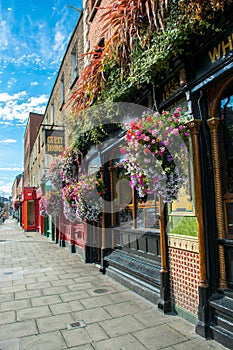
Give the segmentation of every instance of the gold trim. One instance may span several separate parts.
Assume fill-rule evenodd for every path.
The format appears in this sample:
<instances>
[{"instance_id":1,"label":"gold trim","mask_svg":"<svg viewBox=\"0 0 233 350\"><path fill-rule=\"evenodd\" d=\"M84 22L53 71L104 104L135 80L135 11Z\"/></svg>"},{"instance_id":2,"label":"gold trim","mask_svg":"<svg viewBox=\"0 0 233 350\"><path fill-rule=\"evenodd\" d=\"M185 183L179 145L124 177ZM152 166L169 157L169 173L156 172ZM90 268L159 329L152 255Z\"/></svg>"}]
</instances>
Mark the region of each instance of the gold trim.
<instances>
[{"instance_id":1,"label":"gold trim","mask_svg":"<svg viewBox=\"0 0 233 350\"><path fill-rule=\"evenodd\" d=\"M194 119L186 123L190 131L192 140L193 150L194 175L195 185L195 198L196 210L198 225L198 244L199 256L200 276L199 285L203 288L208 288L207 275L206 250L205 244L204 229L203 209L202 190L201 168L200 155L199 139L199 135L201 124L201 120Z\"/></svg>"},{"instance_id":2,"label":"gold trim","mask_svg":"<svg viewBox=\"0 0 233 350\"><path fill-rule=\"evenodd\" d=\"M216 202L216 217L218 233L218 238L221 239L225 238L225 226L224 211L223 194L222 196L223 191L221 177L220 154L219 145L218 128L221 121L217 118L212 118L207 121L208 125L210 129L212 146L212 153L214 173L215 194ZM224 250L223 246L219 245L218 249L219 255L219 268L220 270L219 287L223 289L227 288L226 279L226 268L225 263Z\"/></svg>"}]
</instances>

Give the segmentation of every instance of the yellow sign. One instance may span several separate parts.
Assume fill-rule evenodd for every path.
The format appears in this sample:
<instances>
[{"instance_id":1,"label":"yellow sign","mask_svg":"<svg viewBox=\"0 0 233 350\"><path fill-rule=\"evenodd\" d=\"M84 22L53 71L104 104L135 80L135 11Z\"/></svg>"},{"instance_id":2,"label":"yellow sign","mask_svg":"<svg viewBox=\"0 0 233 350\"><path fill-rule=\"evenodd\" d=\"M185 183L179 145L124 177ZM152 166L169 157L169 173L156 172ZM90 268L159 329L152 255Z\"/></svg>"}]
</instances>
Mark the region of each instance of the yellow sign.
<instances>
[{"instance_id":1,"label":"yellow sign","mask_svg":"<svg viewBox=\"0 0 233 350\"><path fill-rule=\"evenodd\" d=\"M233 34L232 34L228 36L226 40L223 40L218 43L212 50L208 52L210 60L212 64L214 63L222 57L223 57L229 52L233 50Z\"/></svg>"}]
</instances>

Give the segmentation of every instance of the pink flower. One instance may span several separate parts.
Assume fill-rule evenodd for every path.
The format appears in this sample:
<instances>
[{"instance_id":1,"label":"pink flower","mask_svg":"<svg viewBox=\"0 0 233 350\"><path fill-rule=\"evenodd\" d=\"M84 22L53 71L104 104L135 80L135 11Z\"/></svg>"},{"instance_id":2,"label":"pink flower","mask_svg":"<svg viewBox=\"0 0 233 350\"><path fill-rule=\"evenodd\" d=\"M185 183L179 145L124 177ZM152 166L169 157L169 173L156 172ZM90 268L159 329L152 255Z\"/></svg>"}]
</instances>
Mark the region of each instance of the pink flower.
<instances>
[{"instance_id":1,"label":"pink flower","mask_svg":"<svg viewBox=\"0 0 233 350\"><path fill-rule=\"evenodd\" d=\"M122 154L126 154L127 152L125 149L121 148L120 147L120 151Z\"/></svg>"},{"instance_id":2,"label":"pink flower","mask_svg":"<svg viewBox=\"0 0 233 350\"><path fill-rule=\"evenodd\" d=\"M149 148L145 148L143 152L145 153L143 154L148 154L146 153L150 152Z\"/></svg>"},{"instance_id":3,"label":"pink flower","mask_svg":"<svg viewBox=\"0 0 233 350\"><path fill-rule=\"evenodd\" d=\"M164 152L162 149L158 151L158 154L162 157Z\"/></svg>"}]
</instances>

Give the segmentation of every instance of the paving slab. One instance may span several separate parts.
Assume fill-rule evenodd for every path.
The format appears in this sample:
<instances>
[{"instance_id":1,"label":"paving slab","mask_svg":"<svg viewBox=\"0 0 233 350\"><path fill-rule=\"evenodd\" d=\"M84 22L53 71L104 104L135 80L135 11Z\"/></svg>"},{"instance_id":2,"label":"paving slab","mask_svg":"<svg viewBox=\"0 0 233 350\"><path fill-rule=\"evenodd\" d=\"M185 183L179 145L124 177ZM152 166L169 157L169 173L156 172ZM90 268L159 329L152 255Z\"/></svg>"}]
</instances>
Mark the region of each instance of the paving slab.
<instances>
[{"instance_id":1,"label":"paving slab","mask_svg":"<svg viewBox=\"0 0 233 350\"><path fill-rule=\"evenodd\" d=\"M5 312L0 312L0 325L14 322L16 321L16 312L14 311L7 311Z\"/></svg>"},{"instance_id":2,"label":"paving slab","mask_svg":"<svg viewBox=\"0 0 233 350\"><path fill-rule=\"evenodd\" d=\"M85 328L76 328L78 329L66 330L62 330L61 332L63 336L68 347L72 347L91 343L91 339L89 334Z\"/></svg>"},{"instance_id":3,"label":"paving slab","mask_svg":"<svg viewBox=\"0 0 233 350\"><path fill-rule=\"evenodd\" d=\"M145 326L140 322L134 318L130 315L129 315L121 317L115 318L100 322L99 323L104 330L109 336L110 337L114 337L128 333L134 332L138 330L144 330Z\"/></svg>"},{"instance_id":4,"label":"paving slab","mask_svg":"<svg viewBox=\"0 0 233 350\"><path fill-rule=\"evenodd\" d=\"M20 321L30 319L35 319L48 316L51 316L51 312L48 306L41 306L37 307L33 307L25 309L18 310L16 313L17 313L17 321Z\"/></svg>"},{"instance_id":5,"label":"paving slab","mask_svg":"<svg viewBox=\"0 0 233 350\"><path fill-rule=\"evenodd\" d=\"M2 303L0 305L0 311L4 311L17 310L29 307L31 306L30 300L28 299L24 299L20 300L15 300L11 301Z\"/></svg>"},{"instance_id":6,"label":"paving slab","mask_svg":"<svg viewBox=\"0 0 233 350\"><path fill-rule=\"evenodd\" d=\"M187 340L186 336L177 331L165 324L145 329L142 331L134 332L133 335L142 343L149 349L155 350L160 349L163 347L170 346L178 344ZM190 349L187 346L186 349Z\"/></svg>"},{"instance_id":7,"label":"paving slab","mask_svg":"<svg viewBox=\"0 0 233 350\"><path fill-rule=\"evenodd\" d=\"M100 341L94 344L94 346L95 350L111 350L109 349L116 350L147 350L148 348L146 347L136 339L130 334L125 334L127 335L124 335L106 340Z\"/></svg>"},{"instance_id":8,"label":"paving slab","mask_svg":"<svg viewBox=\"0 0 233 350\"><path fill-rule=\"evenodd\" d=\"M93 323L101 321L106 320L112 319L111 318L110 314L106 312L103 308L99 307L98 308L85 310L83 311L73 312L74 318L78 321L83 319L86 324Z\"/></svg>"},{"instance_id":9,"label":"paving slab","mask_svg":"<svg viewBox=\"0 0 233 350\"><path fill-rule=\"evenodd\" d=\"M35 320L31 320L27 321L17 322L5 324L0 326L0 339L3 340L17 338L30 335L37 334L38 332L36 325Z\"/></svg>"},{"instance_id":10,"label":"paving slab","mask_svg":"<svg viewBox=\"0 0 233 350\"><path fill-rule=\"evenodd\" d=\"M51 295L49 296L45 296L34 298L31 299L32 306L38 306L43 305L56 304L60 302L62 302L60 297L58 296L60 295Z\"/></svg>"},{"instance_id":11,"label":"paving slab","mask_svg":"<svg viewBox=\"0 0 233 350\"><path fill-rule=\"evenodd\" d=\"M19 339L9 339L11 340L0 341L0 349L5 350L20 350L19 345Z\"/></svg>"},{"instance_id":12,"label":"paving slab","mask_svg":"<svg viewBox=\"0 0 233 350\"><path fill-rule=\"evenodd\" d=\"M56 332L49 333L39 334L35 336L32 336L20 339L20 350L60 350L67 349L67 346L60 332L56 331Z\"/></svg>"},{"instance_id":13,"label":"paving slab","mask_svg":"<svg viewBox=\"0 0 233 350\"><path fill-rule=\"evenodd\" d=\"M66 329L68 324L71 323L72 323L76 320L72 317L71 313L67 313L67 314L58 315L47 317L45 317L37 319L37 324L39 331L39 333L42 333L49 332L62 329Z\"/></svg>"}]
</instances>

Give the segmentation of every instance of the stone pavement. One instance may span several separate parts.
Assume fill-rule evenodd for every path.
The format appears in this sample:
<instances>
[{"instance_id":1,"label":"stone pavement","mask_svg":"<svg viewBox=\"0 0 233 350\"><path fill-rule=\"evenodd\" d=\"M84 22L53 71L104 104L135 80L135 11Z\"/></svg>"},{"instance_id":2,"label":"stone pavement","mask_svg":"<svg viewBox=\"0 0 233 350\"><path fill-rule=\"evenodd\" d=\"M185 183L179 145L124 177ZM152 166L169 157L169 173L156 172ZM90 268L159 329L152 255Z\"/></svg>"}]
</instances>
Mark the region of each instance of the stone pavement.
<instances>
[{"instance_id":1,"label":"stone pavement","mask_svg":"<svg viewBox=\"0 0 233 350\"><path fill-rule=\"evenodd\" d=\"M136 350L157 349L190 350L195 349L204 350L209 349L220 350L227 349L212 340L207 341L195 334L193 325L175 315L163 315L153 304L106 276L101 274L94 265L83 264L77 255L73 254L36 232L23 232L14 220L8 219L0 228L0 350L60 350L64 349L83 350Z\"/></svg>"}]
</instances>

